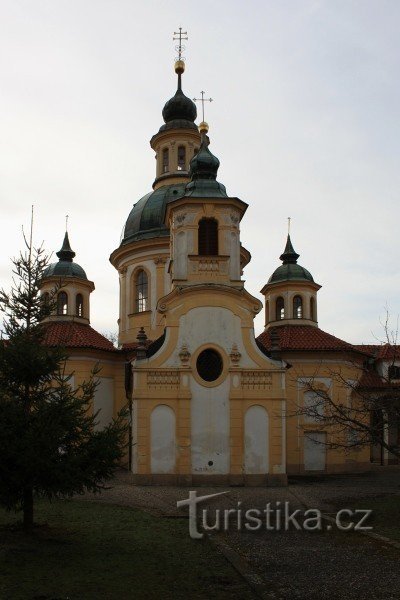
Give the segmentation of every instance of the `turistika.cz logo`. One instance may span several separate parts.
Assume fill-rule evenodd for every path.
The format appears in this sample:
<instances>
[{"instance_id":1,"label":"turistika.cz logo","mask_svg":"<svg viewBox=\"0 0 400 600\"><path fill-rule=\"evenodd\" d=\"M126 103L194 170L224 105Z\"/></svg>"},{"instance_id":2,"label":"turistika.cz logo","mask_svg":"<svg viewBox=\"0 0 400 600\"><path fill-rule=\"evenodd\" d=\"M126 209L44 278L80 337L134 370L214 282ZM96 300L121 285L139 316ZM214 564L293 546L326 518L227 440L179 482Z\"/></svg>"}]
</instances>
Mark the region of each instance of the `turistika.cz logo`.
<instances>
[{"instance_id":1,"label":"turistika.cz logo","mask_svg":"<svg viewBox=\"0 0 400 600\"><path fill-rule=\"evenodd\" d=\"M188 499L177 501L177 508L189 507L189 534L192 539L203 539L204 532L219 531L228 531L233 528L239 531L257 532L263 529L267 531L286 531L293 529L307 531L329 531L335 528L341 531L362 531L371 530L372 526L365 524L373 511L365 509L341 509L333 517L327 517L318 509L310 508L305 510L297 509L291 510L289 501L267 502L264 509L252 508L242 509L242 502L238 500L236 508L218 509L211 511L208 507L201 508L197 505L230 492L226 491L197 497L197 491L190 491Z\"/></svg>"}]
</instances>

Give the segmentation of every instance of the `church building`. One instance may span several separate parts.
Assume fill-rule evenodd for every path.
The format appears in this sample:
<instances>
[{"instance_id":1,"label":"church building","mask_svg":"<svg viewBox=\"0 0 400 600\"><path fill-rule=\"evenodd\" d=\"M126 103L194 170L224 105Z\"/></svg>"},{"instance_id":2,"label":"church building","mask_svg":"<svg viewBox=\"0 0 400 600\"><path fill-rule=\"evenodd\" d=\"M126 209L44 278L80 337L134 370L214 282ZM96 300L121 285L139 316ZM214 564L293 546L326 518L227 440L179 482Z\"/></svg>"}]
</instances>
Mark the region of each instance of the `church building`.
<instances>
[{"instance_id":1,"label":"church building","mask_svg":"<svg viewBox=\"0 0 400 600\"><path fill-rule=\"evenodd\" d=\"M156 157L156 172L151 191L135 203L128 215L120 244L109 256L119 278L119 341L118 348L90 326L90 296L96 286L76 262L67 232L57 262L48 267L43 277L42 294L48 293L62 280L55 314L48 318L46 344L66 346L69 354L68 368L73 375L72 384L87 379L96 363L101 369L93 409L98 415L98 427L105 427L126 404L130 407L131 427L126 463L138 484L218 485L285 485L288 474L343 472L366 470L370 463L370 448L356 449L346 452L329 449L324 443L331 433L294 410L308 400L304 380L313 376L318 386L347 400L348 391L333 382L330 373L333 365L345 371L350 380L354 375L351 365L373 359L374 348L355 346L326 333L318 327L318 292L320 288L309 271L297 263L299 258L288 235L280 265L268 279L260 273L264 304L246 290L242 276L251 254L241 243L240 228L248 203L227 193L224 184L218 181L219 159L212 153L207 123L196 124L197 112L195 103L182 90L185 63L179 59L175 64L177 91L162 109L163 123L149 142ZM265 310L265 331L255 338L254 317ZM378 371L369 385L382 384Z\"/></svg>"}]
</instances>

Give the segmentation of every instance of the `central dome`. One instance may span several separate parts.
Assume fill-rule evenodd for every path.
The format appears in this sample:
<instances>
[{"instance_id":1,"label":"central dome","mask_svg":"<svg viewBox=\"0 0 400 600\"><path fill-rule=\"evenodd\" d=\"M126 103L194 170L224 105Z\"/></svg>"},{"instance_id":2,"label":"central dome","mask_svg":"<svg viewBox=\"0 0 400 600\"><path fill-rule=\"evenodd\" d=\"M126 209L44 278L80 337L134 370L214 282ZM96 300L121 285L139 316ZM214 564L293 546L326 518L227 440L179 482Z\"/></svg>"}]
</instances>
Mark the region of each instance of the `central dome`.
<instances>
[{"instance_id":1,"label":"central dome","mask_svg":"<svg viewBox=\"0 0 400 600\"><path fill-rule=\"evenodd\" d=\"M149 193L140 199L133 207L129 215L125 225L121 241L121 246L137 240L146 239L165 236L169 235L169 230L164 224L164 220L166 207L169 202L183 196L185 192L185 183L176 184L163 186Z\"/></svg>"}]
</instances>

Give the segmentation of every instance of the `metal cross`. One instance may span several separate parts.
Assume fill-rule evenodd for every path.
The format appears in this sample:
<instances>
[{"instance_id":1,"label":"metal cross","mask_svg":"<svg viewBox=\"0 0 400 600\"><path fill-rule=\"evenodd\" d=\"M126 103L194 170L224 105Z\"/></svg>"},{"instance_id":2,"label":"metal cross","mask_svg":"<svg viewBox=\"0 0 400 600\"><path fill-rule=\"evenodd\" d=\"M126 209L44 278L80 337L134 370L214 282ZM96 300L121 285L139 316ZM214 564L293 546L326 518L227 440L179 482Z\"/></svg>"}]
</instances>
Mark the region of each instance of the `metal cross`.
<instances>
[{"instance_id":1,"label":"metal cross","mask_svg":"<svg viewBox=\"0 0 400 600\"><path fill-rule=\"evenodd\" d=\"M175 48L178 52L178 60L183 60L182 53L185 49L185 46L182 45L182 40L188 40L187 33L187 31L183 32L181 27L179 27L179 32L174 32L173 40L179 40L179 44ZM174 37L177 36L179 37Z\"/></svg>"},{"instance_id":2,"label":"metal cross","mask_svg":"<svg viewBox=\"0 0 400 600\"><path fill-rule=\"evenodd\" d=\"M211 98L204 98L205 91L202 91L200 92L202 97L200 98L193 98L193 101L198 102L196 101L200 101L202 104L202 119L203 123L205 121L204 114L204 103L207 101L211 102L214 100Z\"/></svg>"},{"instance_id":3,"label":"metal cross","mask_svg":"<svg viewBox=\"0 0 400 600\"><path fill-rule=\"evenodd\" d=\"M290 235L291 218L292 217L288 217L288 235Z\"/></svg>"},{"instance_id":4,"label":"metal cross","mask_svg":"<svg viewBox=\"0 0 400 600\"><path fill-rule=\"evenodd\" d=\"M66 215L65 218L66 219L65 224L66 231L68 231L68 223L69 215Z\"/></svg>"}]
</instances>

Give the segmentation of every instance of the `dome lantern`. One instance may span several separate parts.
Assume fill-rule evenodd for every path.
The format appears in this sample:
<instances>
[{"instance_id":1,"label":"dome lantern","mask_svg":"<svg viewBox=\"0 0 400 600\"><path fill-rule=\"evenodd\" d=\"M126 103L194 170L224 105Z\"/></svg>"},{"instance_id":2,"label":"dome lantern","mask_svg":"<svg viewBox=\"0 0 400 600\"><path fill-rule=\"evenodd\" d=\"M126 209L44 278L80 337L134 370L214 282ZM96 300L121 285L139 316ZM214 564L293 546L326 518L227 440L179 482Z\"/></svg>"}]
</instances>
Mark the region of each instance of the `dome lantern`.
<instances>
[{"instance_id":1,"label":"dome lantern","mask_svg":"<svg viewBox=\"0 0 400 600\"><path fill-rule=\"evenodd\" d=\"M317 292L321 286L314 282L313 277L309 271L297 263L299 255L294 249L289 232L288 234L284 251L280 256L282 263L273 273L261 291L265 298L265 312L266 316L265 323L266 328L281 325L311 325L317 327Z\"/></svg>"},{"instance_id":2,"label":"dome lantern","mask_svg":"<svg viewBox=\"0 0 400 600\"><path fill-rule=\"evenodd\" d=\"M58 262L50 264L44 271L42 278L40 292L44 302L48 302L50 298L54 298L56 304L54 312L45 320L52 321L56 320L61 321L77 321L83 323L89 323L90 319L90 294L94 289L94 283L88 280L87 276L83 268L78 264L73 261L76 254L71 248L69 240L68 232L66 231L61 249L56 254L59 259Z\"/></svg>"}]
</instances>

